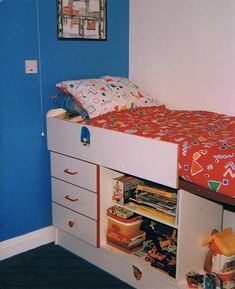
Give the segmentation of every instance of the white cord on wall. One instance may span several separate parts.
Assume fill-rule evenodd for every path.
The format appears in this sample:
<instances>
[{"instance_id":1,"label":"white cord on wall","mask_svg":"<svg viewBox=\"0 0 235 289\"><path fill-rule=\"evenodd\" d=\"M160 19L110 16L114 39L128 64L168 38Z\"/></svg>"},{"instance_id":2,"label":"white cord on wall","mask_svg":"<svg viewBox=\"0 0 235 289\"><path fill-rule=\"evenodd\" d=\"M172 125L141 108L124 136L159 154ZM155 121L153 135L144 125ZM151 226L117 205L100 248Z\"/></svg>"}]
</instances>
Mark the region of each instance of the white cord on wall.
<instances>
[{"instance_id":1,"label":"white cord on wall","mask_svg":"<svg viewBox=\"0 0 235 289\"><path fill-rule=\"evenodd\" d=\"M43 112L43 99L42 82L41 65L41 49L40 32L40 25L39 8L39 0L36 0L37 19L37 28L38 46L38 58L39 76L39 85L40 103L40 113L41 131L41 136L44 137L45 135L44 123Z\"/></svg>"}]
</instances>

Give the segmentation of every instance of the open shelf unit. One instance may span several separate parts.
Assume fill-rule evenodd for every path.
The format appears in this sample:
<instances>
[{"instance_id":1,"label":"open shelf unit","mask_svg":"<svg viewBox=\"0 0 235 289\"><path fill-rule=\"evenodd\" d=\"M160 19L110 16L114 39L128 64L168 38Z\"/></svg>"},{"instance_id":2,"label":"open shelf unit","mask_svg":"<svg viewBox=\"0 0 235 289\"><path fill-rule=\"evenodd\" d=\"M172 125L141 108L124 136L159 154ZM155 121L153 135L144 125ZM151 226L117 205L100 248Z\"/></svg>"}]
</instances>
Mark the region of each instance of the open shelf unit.
<instances>
[{"instance_id":1,"label":"open shelf unit","mask_svg":"<svg viewBox=\"0 0 235 289\"><path fill-rule=\"evenodd\" d=\"M107 244L106 236L107 228L107 218L106 213L108 208L112 207L115 203L112 199L112 179L118 177L124 174L107 168L101 167L100 174L100 211L101 215L100 220L100 247L110 252L116 256L119 256L127 262L141 268L141 271L147 272L162 279L166 280L178 288L184 288L185 275L188 271L193 270L197 271L201 270L204 258L207 248L204 248L200 245L203 239L213 227L217 227L220 223L220 214L222 214L222 207L205 199L199 198L180 189L177 196L177 215L176 222L173 224L151 216L135 211L136 213L177 230L177 248L176 271L176 275L174 279L165 272L156 268L152 268L144 259L131 254L126 253Z\"/></svg>"}]
</instances>

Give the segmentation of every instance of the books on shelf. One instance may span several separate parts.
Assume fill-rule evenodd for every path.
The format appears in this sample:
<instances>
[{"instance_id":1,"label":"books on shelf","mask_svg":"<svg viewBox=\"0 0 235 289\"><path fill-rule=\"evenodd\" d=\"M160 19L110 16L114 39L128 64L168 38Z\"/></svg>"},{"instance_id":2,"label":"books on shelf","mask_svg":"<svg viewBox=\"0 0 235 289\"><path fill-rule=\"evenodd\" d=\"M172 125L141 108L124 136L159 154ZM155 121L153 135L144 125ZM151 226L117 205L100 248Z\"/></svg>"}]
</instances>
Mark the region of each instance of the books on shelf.
<instances>
[{"instance_id":1,"label":"books on shelf","mask_svg":"<svg viewBox=\"0 0 235 289\"><path fill-rule=\"evenodd\" d=\"M138 190L135 196L130 198L130 201L132 201L139 204L139 205L143 205L151 207L162 212L164 212L171 215L175 215L176 213L176 199L172 200L161 196L162 197L157 196L156 194L145 192L138 192Z\"/></svg>"},{"instance_id":2,"label":"books on shelf","mask_svg":"<svg viewBox=\"0 0 235 289\"><path fill-rule=\"evenodd\" d=\"M138 213L146 215L150 216L148 217L156 218L165 222L172 223L170 224L175 224L175 215L171 215L151 207L146 206L137 204L133 202L130 202L125 205L125 206L131 210L133 210Z\"/></svg>"},{"instance_id":3,"label":"books on shelf","mask_svg":"<svg viewBox=\"0 0 235 289\"><path fill-rule=\"evenodd\" d=\"M166 222L175 223L176 212L177 206L177 190L154 183L148 181L144 181L128 175L124 175L113 179L113 199L117 204L122 205L132 210L136 210L140 213L143 213L153 217L158 218ZM120 212L121 214L125 212Z\"/></svg>"},{"instance_id":4,"label":"books on shelf","mask_svg":"<svg viewBox=\"0 0 235 289\"><path fill-rule=\"evenodd\" d=\"M139 184L137 187L137 191L142 191L155 194L159 196L165 197L171 199L176 199L177 196L176 191L175 189L169 189L169 188L157 185L153 185Z\"/></svg>"},{"instance_id":5,"label":"books on shelf","mask_svg":"<svg viewBox=\"0 0 235 289\"><path fill-rule=\"evenodd\" d=\"M113 195L112 199L117 203L121 205L123 205L127 202L128 202L130 197L133 196L134 193L138 184L140 183L140 180L134 177L126 175L122 175L124 176L117 177L113 179L112 184L113 191Z\"/></svg>"}]
</instances>

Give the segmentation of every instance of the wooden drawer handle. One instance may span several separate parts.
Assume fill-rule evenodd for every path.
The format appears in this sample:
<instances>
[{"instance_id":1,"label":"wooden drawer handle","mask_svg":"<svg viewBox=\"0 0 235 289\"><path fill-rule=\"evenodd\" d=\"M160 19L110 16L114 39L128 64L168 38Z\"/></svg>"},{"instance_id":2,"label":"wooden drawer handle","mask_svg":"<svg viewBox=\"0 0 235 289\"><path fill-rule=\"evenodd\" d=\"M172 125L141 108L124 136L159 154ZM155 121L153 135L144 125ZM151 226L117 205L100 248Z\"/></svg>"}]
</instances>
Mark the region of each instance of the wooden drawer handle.
<instances>
[{"instance_id":1,"label":"wooden drawer handle","mask_svg":"<svg viewBox=\"0 0 235 289\"><path fill-rule=\"evenodd\" d=\"M67 196L66 194L65 199L70 201L73 202L79 201L78 200L78 198L73 198L68 195Z\"/></svg>"},{"instance_id":2,"label":"wooden drawer handle","mask_svg":"<svg viewBox=\"0 0 235 289\"><path fill-rule=\"evenodd\" d=\"M79 173L76 171L70 171L69 169L65 169L64 172L70 175L75 175Z\"/></svg>"},{"instance_id":3,"label":"wooden drawer handle","mask_svg":"<svg viewBox=\"0 0 235 289\"><path fill-rule=\"evenodd\" d=\"M71 220L69 222L68 220L68 225L71 229L75 224L75 222Z\"/></svg>"}]
</instances>

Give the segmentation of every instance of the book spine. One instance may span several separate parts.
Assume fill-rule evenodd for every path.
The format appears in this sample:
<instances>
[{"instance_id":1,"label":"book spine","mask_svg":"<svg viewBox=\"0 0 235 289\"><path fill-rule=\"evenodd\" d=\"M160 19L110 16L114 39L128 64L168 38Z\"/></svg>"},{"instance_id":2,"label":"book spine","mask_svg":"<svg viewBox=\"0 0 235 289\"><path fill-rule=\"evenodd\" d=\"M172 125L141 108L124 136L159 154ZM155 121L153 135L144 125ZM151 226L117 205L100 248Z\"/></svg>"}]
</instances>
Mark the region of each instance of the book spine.
<instances>
[{"instance_id":1,"label":"book spine","mask_svg":"<svg viewBox=\"0 0 235 289\"><path fill-rule=\"evenodd\" d=\"M157 188L155 188L143 185L138 185L137 188L137 190L139 190L147 192L156 194L169 198L175 199L176 197L176 193L172 192L170 192Z\"/></svg>"}]
</instances>

